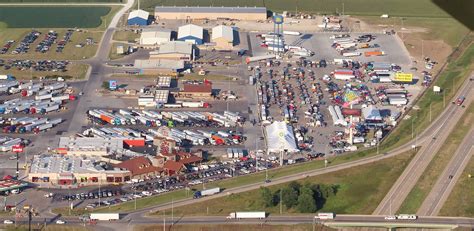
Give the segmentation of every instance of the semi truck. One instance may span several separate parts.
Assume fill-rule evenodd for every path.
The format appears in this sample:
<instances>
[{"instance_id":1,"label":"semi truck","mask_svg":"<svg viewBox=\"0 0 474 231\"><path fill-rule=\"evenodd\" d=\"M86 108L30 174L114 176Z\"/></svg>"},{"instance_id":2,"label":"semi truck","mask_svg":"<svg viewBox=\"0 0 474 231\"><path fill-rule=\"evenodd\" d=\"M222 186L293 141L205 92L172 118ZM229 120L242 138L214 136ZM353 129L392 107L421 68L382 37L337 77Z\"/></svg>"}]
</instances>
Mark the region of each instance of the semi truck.
<instances>
[{"instance_id":1,"label":"semi truck","mask_svg":"<svg viewBox=\"0 0 474 231\"><path fill-rule=\"evenodd\" d=\"M334 213L318 213L317 216L315 216L316 219L325 220L329 220L334 219L335 215Z\"/></svg>"},{"instance_id":2,"label":"semi truck","mask_svg":"<svg viewBox=\"0 0 474 231\"><path fill-rule=\"evenodd\" d=\"M92 220L105 221L110 221L119 220L120 218L120 214L118 213L91 213L89 217L91 221Z\"/></svg>"},{"instance_id":3,"label":"semi truck","mask_svg":"<svg viewBox=\"0 0 474 231\"><path fill-rule=\"evenodd\" d=\"M200 191L196 191L194 194L194 197L195 199L200 198L204 196L208 196L216 194L220 192L220 188L218 187L214 188L213 188Z\"/></svg>"},{"instance_id":4,"label":"semi truck","mask_svg":"<svg viewBox=\"0 0 474 231\"><path fill-rule=\"evenodd\" d=\"M400 214L396 216L397 219L402 220L416 220L418 218L417 215L411 214Z\"/></svg>"},{"instance_id":5,"label":"semi truck","mask_svg":"<svg viewBox=\"0 0 474 231\"><path fill-rule=\"evenodd\" d=\"M234 212L229 214L229 216L227 216L227 219L262 219L266 218L266 212L263 212L260 211L256 212Z\"/></svg>"}]
</instances>

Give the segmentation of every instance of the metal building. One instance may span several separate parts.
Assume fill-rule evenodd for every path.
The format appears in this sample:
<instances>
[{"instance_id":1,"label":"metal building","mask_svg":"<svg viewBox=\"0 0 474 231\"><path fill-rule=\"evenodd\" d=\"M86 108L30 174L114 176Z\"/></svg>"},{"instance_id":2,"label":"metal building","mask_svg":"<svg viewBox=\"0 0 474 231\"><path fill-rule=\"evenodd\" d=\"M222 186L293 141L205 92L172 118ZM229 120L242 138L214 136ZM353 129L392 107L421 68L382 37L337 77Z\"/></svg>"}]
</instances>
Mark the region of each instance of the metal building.
<instances>
[{"instance_id":1,"label":"metal building","mask_svg":"<svg viewBox=\"0 0 474 231\"><path fill-rule=\"evenodd\" d=\"M134 25L145 26L149 24L149 12L142 10L136 10L131 12L130 11L127 22L128 25Z\"/></svg>"},{"instance_id":2,"label":"metal building","mask_svg":"<svg viewBox=\"0 0 474 231\"><path fill-rule=\"evenodd\" d=\"M216 45L215 44L216 49L227 50L231 50L233 47L234 37L234 33L233 28L232 28L228 26L220 25L213 28L212 31L211 41L215 43Z\"/></svg>"},{"instance_id":3,"label":"metal building","mask_svg":"<svg viewBox=\"0 0 474 231\"><path fill-rule=\"evenodd\" d=\"M193 44L187 42L179 41L172 41L161 44L161 45L157 51L154 51L150 52L150 59L158 59L179 60L190 61L194 59L194 57Z\"/></svg>"},{"instance_id":4,"label":"metal building","mask_svg":"<svg viewBox=\"0 0 474 231\"><path fill-rule=\"evenodd\" d=\"M193 7L159 6L155 6L155 18L159 20L160 19L178 19L182 20L195 19L208 19L213 20L222 19L245 20L267 20L267 11L265 7L198 7Z\"/></svg>"},{"instance_id":5,"label":"metal building","mask_svg":"<svg viewBox=\"0 0 474 231\"><path fill-rule=\"evenodd\" d=\"M178 40L188 42L195 44L203 44L203 28L199 26L191 24L190 24L179 27L178 32Z\"/></svg>"},{"instance_id":6,"label":"metal building","mask_svg":"<svg viewBox=\"0 0 474 231\"><path fill-rule=\"evenodd\" d=\"M171 30L163 29L160 28L156 29L147 29L142 31L140 38L140 45L146 48L153 48L159 45L170 41L171 35Z\"/></svg>"}]
</instances>

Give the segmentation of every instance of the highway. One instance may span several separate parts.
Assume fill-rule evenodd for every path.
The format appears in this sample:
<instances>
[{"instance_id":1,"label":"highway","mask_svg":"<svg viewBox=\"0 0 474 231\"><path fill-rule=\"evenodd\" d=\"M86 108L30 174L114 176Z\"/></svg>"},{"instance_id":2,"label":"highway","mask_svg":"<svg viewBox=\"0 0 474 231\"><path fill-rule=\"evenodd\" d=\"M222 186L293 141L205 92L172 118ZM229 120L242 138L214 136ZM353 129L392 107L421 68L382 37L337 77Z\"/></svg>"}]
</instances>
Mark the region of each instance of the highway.
<instances>
[{"instance_id":1,"label":"highway","mask_svg":"<svg viewBox=\"0 0 474 231\"><path fill-rule=\"evenodd\" d=\"M231 219L227 219L226 216L211 216L189 217L158 217L154 218L144 217L136 219L123 219L116 221L98 221L97 226L104 227L114 227L121 226L122 228L134 225L157 224L175 225L182 224L298 224L305 223L309 224L322 223L337 223L341 224L348 223L359 223L384 226L389 225L401 227L409 225L450 225L468 227L474 227L474 218L452 217L420 217L416 220L385 220L384 216L364 215L336 215L335 219L331 220L324 220L315 219L313 215L294 215L276 216L270 215L264 219L243 219L239 220ZM50 224L55 222L56 218L44 217L37 217L32 219L32 224L45 223ZM59 218L69 224L81 224L84 222L76 218ZM27 224L27 219L23 218L16 221L17 224Z\"/></svg>"},{"instance_id":2,"label":"highway","mask_svg":"<svg viewBox=\"0 0 474 231\"><path fill-rule=\"evenodd\" d=\"M451 105L448 105L445 111L432 126L439 128L429 134L431 138L428 142L424 144L416 155L401 175L381 202L374 212L374 215L384 215L393 214L397 212L408 195L434 156L438 151L463 114L464 108L448 102ZM473 97L473 82L467 79L456 96L465 96L466 100L465 105L469 105Z\"/></svg>"},{"instance_id":3,"label":"highway","mask_svg":"<svg viewBox=\"0 0 474 231\"><path fill-rule=\"evenodd\" d=\"M453 189L455 185L469 161L469 160L474 152L474 127L470 131L463 141L442 173L433 187L431 191L425 199L423 203L418 210L417 214L427 216L432 216L437 215Z\"/></svg>"}]
</instances>

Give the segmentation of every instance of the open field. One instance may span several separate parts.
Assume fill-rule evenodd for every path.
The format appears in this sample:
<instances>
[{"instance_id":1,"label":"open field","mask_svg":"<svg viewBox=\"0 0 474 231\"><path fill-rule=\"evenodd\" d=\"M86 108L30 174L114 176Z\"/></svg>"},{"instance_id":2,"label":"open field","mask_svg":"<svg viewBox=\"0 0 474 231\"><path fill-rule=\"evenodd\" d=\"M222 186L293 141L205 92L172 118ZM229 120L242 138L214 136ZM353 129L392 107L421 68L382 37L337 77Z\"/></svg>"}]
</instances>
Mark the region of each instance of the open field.
<instances>
[{"instance_id":1,"label":"open field","mask_svg":"<svg viewBox=\"0 0 474 231\"><path fill-rule=\"evenodd\" d=\"M331 211L337 213L345 213L370 214L376 207L379 201L383 198L399 175L405 168L415 154L415 152L410 151L400 155L374 163L313 177L306 178L298 181L302 186L306 183L331 185L329 184L335 184L339 186L336 195L328 197L321 209L323 211ZM264 211L274 214L279 214L279 205L266 208L259 203L259 198L255 196L259 194L259 190L253 190L244 193L234 194L224 197L197 203L191 205L174 208L174 216L181 216L204 215L224 215L234 211ZM267 187L274 193L281 188L286 187L287 183L278 185ZM296 209L288 209L284 208L282 213L297 213ZM161 215L161 211L154 215Z\"/></svg>"},{"instance_id":2,"label":"open field","mask_svg":"<svg viewBox=\"0 0 474 231\"><path fill-rule=\"evenodd\" d=\"M128 0L0 0L0 3L124 3Z\"/></svg>"},{"instance_id":3,"label":"open field","mask_svg":"<svg viewBox=\"0 0 474 231\"><path fill-rule=\"evenodd\" d=\"M127 44L122 43L118 42L114 42L109 52L109 59L112 60L120 59L121 58L126 56L123 54L117 54L117 46L122 45L126 51L127 47Z\"/></svg>"},{"instance_id":4,"label":"open field","mask_svg":"<svg viewBox=\"0 0 474 231\"><path fill-rule=\"evenodd\" d=\"M75 7L48 7L44 6L38 7L39 6L31 7L7 7L2 6L0 9L0 21L5 23L10 28L71 28L75 27L88 28L94 28L101 25L101 17L107 15L112 8L103 6L97 7L90 6L86 7L79 6ZM28 18L24 16L28 14Z\"/></svg>"},{"instance_id":5,"label":"open field","mask_svg":"<svg viewBox=\"0 0 474 231\"><path fill-rule=\"evenodd\" d=\"M440 74L431 86L439 86L445 91L445 95L443 98L443 94L436 94L430 89L426 91L416 104L419 108L419 110L412 110L408 113L410 119L402 121L388 137L382 142L381 149L386 150L402 145L411 139L412 124L413 124L415 133L421 133L431 122L429 118L431 107L431 114L434 115L432 119L434 120L443 110L446 104L452 103L450 101L470 73L474 68L474 44L470 44L466 49L462 55L448 65L444 72Z\"/></svg>"},{"instance_id":6,"label":"open field","mask_svg":"<svg viewBox=\"0 0 474 231\"><path fill-rule=\"evenodd\" d=\"M113 38L114 41L125 41L129 42L129 41L133 42L140 37L140 34L138 34L132 31L128 30L119 30L114 33Z\"/></svg>"},{"instance_id":7,"label":"open field","mask_svg":"<svg viewBox=\"0 0 474 231\"><path fill-rule=\"evenodd\" d=\"M68 71L66 72L53 72L43 71L45 72L33 71L34 72L18 70L13 68L8 70L0 69L0 74L8 74L13 76L20 80L29 79L36 79L40 77L51 76L60 76L65 77L70 76L75 80L81 80L85 78L87 71L88 67L89 66L85 64L81 64L75 63L77 64L69 64L68 67Z\"/></svg>"},{"instance_id":8,"label":"open field","mask_svg":"<svg viewBox=\"0 0 474 231\"><path fill-rule=\"evenodd\" d=\"M167 227L166 230L191 231L239 231L243 230L248 231L303 231L312 230L312 224L282 225L266 225L268 224L260 225L242 225L236 224L216 225L212 225L194 224L192 225L175 225L171 227ZM144 225L142 226L135 226L133 231L146 231L163 230L163 227L159 225ZM320 225L316 225L315 230L320 231L324 231L335 230L328 227Z\"/></svg>"},{"instance_id":9,"label":"open field","mask_svg":"<svg viewBox=\"0 0 474 231\"><path fill-rule=\"evenodd\" d=\"M420 0L416 1L404 0L385 0L381 1L363 0L343 0L339 1L325 0L300 0L296 1L286 0L274 0L270 1L260 0L242 0L238 1L216 0L142 0L140 3L142 9L153 11L155 5L176 6L261 6L265 6L269 10L276 12L293 11L323 14L329 14L337 12L342 12L343 6L345 14L350 15L373 15L380 16L383 12L395 16L399 16L436 17L448 17L450 16L429 0Z\"/></svg>"},{"instance_id":10,"label":"open field","mask_svg":"<svg viewBox=\"0 0 474 231\"><path fill-rule=\"evenodd\" d=\"M474 178L469 178L469 174L474 177L474 158L471 157L465 169L461 175L453 190L449 196L446 202L440 211L439 215L444 216L455 216L470 217L474 217Z\"/></svg>"},{"instance_id":11,"label":"open field","mask_svg":"<svg viewBox=\"0 0 474 231\"><path fill-rule=\"evenodd\" d=\"M415 186L409 194L398 212L404 214L402 213L415 214L419 208L443 171L467 133L469 132L474 121L474 104L471 104L461 119L456 125L457 129L452 132L444 143L442 147L431 162Z\"/></svg>"}]
</instances>

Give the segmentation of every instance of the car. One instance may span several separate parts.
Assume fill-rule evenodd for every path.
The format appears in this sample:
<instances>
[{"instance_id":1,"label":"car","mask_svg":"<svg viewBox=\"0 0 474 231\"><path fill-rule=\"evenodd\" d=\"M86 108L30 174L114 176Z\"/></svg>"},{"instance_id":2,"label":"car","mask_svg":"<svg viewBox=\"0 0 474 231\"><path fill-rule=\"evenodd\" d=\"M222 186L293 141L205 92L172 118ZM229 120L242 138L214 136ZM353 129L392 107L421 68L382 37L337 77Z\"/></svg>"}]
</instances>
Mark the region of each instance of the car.
<instances>
[{"instance_id":1,"label":"car","mask_svg":"<svg viewBox=\"0 0 474 231\"><path fill-rule=\"evenodd\" d=\"M66 222L62 220L58 220L57 219L56 224L65 224Z\"/></svg>"},{"instance_id":2,"label":"car","mask_svg":"<svg viewBox=\"0 0 474 231\"><path fill-rule=\"evenodd\" d=\"M18 189L15 189L11 190L11 193L14 194L19 194L20 192L20 190Z\"/></svg>"},{"instance_id":3,"label":"car","mask_svg":"<svg viewBox=\"0 0 474 231\"><path fill-rule=\"evenodd\" d=\"M456 105L460 106L464 103L465 99L465 97L463 96L461 96L457 98L455 102Z\"/></svg>"},{"instance_id":4,"label":"car","mask_svg":"<svg viewBox=\"0 0 474 231\"><path fill-rule=\"evenodd\" d=\"M17 160L17 156L13 155L14 156L10 156L9 159L10 160Z\"/></svg>"},{"instance_id":5,"label":"car","mask_svg":"<svg viewBox=\"0 0 474 231\"><path fill-rule=\"evenodd\" d=\"M4 222L2 223L7 224L14 224L14 221L10 220L4 220Z\"/></svg>"},{"instance_id":6,"label":"car","mask_svg":"<svg viewBox=\"0 0 474 231\"><path fill-rule=\"evenodd\" d=\"M385 218L383 219L388 220L395 220L398 218L395 216L385 216Z\"/></svg>"}]
</instances>

